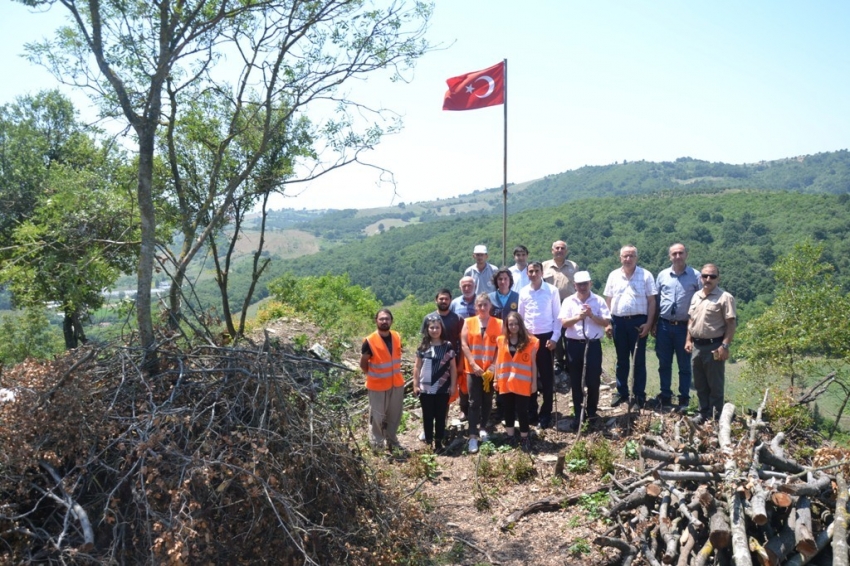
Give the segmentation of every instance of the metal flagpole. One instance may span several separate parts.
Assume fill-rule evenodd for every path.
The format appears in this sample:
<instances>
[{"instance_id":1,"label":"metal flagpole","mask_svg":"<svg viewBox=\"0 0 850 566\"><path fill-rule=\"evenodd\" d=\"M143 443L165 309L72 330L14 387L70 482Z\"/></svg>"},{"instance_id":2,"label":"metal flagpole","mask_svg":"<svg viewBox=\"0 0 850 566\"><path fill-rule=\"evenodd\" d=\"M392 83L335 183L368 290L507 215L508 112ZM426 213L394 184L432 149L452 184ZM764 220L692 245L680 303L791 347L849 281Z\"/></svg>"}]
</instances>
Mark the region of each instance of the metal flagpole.
<instances>
[{"instance_id":1,"label":"metal flagpole","mask_svg":"<svg viewBox=\"0 0 850 566\"><path fill-rule=\"evenodd\" d=\"M507 59L503 59L504 74L503 93L504 100L503 109L504 135L503 142L503 239L503 258L502 267L507 267L507 198L508 194L507 189L507 125L508 103L508 74Z\"/></svg>"}]
</instances>

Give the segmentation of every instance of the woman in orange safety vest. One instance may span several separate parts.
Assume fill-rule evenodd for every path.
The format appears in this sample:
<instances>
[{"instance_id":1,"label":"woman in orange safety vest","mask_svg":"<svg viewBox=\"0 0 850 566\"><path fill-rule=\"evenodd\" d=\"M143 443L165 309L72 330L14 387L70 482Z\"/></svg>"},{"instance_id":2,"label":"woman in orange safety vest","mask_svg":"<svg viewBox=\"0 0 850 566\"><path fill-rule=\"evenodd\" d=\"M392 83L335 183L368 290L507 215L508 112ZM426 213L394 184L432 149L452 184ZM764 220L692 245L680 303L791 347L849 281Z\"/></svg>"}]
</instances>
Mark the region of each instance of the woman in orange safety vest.
<instances>
[{"instance_id":1,"label":"woman in orange safety vest","mask_svg":"<svg viewBox=\"0 0 850 566\"><path fill-rule=\"evenodd\" d=\"M461 335L461 345L466 362L465 367L469 400L468 427L469 440L468 449L469 453L477 453L479 438L486 440L488 436L485 428L491 411L493 395L493 374L488 370L495 359L496 341L502 330L502 321L490 316L491 302L487 293L480 293L475 299L476 316L465 319Z\"/></svg>"},{"instance_id":2,"label":"woman in orange safety vest","mask_svg":"<svg viewBox=\"0 0 850 566\"><path fill-rule=\"evenodd\" d=\"M507 435L512 444L516 442L514 430L515 420L519 421L520 436L523 450L530 451L528 407L531 395L537 390L537 378L536 355L539 344L538 338L528 334L521 316L516 312L512 312L507 315L502 336L497 339L496 361L493 370L499 395L502 400L502 412Z\"/></svg>"}]
</instances>

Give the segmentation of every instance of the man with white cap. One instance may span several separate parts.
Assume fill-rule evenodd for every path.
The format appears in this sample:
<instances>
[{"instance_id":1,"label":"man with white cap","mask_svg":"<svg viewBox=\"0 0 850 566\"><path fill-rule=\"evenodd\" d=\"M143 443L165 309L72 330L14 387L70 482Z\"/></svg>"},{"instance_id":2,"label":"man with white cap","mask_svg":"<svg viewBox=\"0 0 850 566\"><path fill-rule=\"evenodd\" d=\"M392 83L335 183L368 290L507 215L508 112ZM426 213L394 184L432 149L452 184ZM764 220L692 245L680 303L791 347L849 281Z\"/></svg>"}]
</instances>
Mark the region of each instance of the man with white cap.
<instances>
[{"instance_id":1,"label":"man with white cap","mask_svg":"<svg viewBox=\"0 0 850 566\"><path fill-rule=\"evenodd\" d=\"M474 247L473 254L475 264L466 269L464 276L472 277L475 283L475 289L474 293L476 297L481 293L493 293L496 289L493 279L498 267L488 262L488 251L486 246L479 244Z\"/></svg>"},{"instance_id":2,"label":"man with white cap","mask_svg":"<svg viewBox=\"0 0 850 566\"><path fill-rule=\"evenodd\" d=\"M581 410L584 399L583 387L587 388L585 419L594 419L597 413L602 365L602 353L601 340L605 335L606 328L610 325L610 312L604 299L591 292L591 277L588 271L579 271L574 274L576 293L564 298L559 315L559 319L564 328L567 362L567 368L571 378L572 395L575 417L571 428L576 431L581 423Z\"/></svg>"}]
</instances>

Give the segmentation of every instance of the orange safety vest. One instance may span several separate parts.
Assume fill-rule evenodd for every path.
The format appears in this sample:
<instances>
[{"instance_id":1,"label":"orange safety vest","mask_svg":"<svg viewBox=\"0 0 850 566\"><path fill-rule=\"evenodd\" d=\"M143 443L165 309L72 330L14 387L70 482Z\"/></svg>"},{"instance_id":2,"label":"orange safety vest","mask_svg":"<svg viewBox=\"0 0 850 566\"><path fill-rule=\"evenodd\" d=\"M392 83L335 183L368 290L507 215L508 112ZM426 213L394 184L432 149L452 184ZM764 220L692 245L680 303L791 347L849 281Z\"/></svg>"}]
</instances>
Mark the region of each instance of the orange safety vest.
<instances>
[{"instance_id":1,"label":"orange safety vest","mask_svg":"<svg viewBox=\"0 0 850 566\"><path fill-rule=\"evenodd\" d=\"M388 351L386 343L376 330L364 340L369 343L372 354L368 362L368 370L366 374L366 389L374 391L384 391L404 385L404 379L401 372L401 341L399 333L391 330L392 342L392 354Z\"/></svg>"},{"instance_id":2,"label":"orange safety vest","mask_svg":"<svg viewBox=\"0 0 850 566\"><path fill-rule=\"evenodd\" d=\"M502 332L502 321L494 317L490 317L483 337L481 333L480 319L476 316L465 319L465 324L468 325L467 342L470 351L476 364L484 370L490 367L495 357L496 351L496 341ZM467 366L466 371L471 373Z\"/></svg>"},{"instance_id":3,"label":"orange safety vest","mask_svg":"<svg viewBox=\"0 0 850 566\"><path fill-rule=\"evenodd\" d=\"M537 338L529 335L529 343L511 357L507 336L499 336L497 343L497 372L494 378L498 384L499 393L513 393L525 396L532 396L532 365L537 353L539 342Z\"/></svg>"}]
</instances>

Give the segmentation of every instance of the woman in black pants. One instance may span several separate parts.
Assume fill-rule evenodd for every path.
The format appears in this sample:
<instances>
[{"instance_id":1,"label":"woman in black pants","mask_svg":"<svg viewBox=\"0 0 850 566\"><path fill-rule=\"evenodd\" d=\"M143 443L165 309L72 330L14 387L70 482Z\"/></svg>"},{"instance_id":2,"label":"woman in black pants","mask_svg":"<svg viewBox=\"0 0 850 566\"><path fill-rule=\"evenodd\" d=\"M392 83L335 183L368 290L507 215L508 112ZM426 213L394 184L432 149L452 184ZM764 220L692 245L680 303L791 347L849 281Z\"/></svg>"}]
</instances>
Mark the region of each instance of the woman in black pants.
<instances>
[{"instance_id":1,"label":"woman in black pants","mask_svg":"<svg viewBox=\"0 0 850 566\"><path fill-rule=\"evenodd\" d=\"M447 337L445 328L439 315L434 314L427 317L424 322L422 342L417 349L414 370L413 390L415 395L419 396L422 411L425 441L437 451L441 451L444 446L446 417L448 412L450 393L456 388L457 374L455 358L457 354Z\"/></svg>"}]
</instances>

